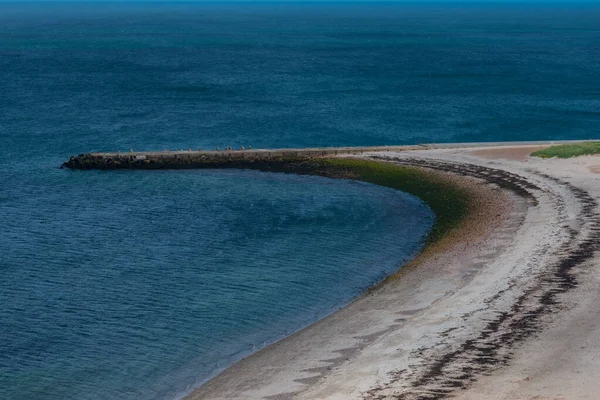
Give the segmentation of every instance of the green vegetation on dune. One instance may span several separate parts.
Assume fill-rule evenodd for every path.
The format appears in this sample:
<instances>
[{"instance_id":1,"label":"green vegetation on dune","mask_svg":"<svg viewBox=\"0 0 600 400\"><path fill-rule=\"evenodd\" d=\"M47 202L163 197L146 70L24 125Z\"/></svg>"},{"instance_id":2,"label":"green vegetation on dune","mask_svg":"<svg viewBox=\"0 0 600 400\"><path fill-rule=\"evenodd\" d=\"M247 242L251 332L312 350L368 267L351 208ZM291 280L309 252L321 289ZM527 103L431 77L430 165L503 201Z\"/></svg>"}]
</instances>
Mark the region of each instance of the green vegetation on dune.
<instances>
[{"instance_id":1,"label":"green vegetation on dune","mask_svg":"<svg viewBox=\"0 0 600 400\"><path fill-rule=\"evenodd\" d=\"M591 142L568 144L558 145L534 152L530 155L535 157L548 158L554 157L563 158L568 158L586 155L600 154L600 142L596 141L597 142Z\"/></svg>"},{"instance_id":2,"label":"green vegetation on dune","mask_svg":"<svg viewBox=\"0 0 600 400\"><path fill-rule=\"evenodd\" d=\"M401 166L389 163L376 161L353 159L312 159L306 162L311 165L313 170L305 172L311 174L352 179L371 183L403 191L419 197L429 206L436 215L436 223L428 239L429 244L438 241L452 229L462 222L467 215L472 200L467 192L439 175L422 169L406 166Z\"/></svg>"}]
</instances>

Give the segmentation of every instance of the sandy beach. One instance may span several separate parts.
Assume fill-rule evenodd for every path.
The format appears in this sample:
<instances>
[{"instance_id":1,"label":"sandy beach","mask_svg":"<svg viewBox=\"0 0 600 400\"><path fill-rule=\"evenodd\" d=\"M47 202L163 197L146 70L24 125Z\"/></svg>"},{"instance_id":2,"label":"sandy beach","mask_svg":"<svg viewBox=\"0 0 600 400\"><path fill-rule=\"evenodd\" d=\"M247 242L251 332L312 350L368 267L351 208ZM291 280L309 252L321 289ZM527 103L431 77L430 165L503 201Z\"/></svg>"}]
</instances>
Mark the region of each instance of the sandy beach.
<instances>
[{"instance_id":1,"label":"sandy beach","mask_svg":"<svg viewBox=\"0 0 600 400\"><path fill-rule=\"evenodd\" d=\"M600 312L598 308L600 280L598 250L600 242L600 216L598 208L600 193L600 157L588 156L564 160L531 158L527 155L541 146L525 146L433 149L404 152L380 152L355 156L427 168L469 191L477 201L467 221L380 285L336 313L242 360L190 394L187 399L464 399L593 399L600 388Z\"/></svg>"}]
</instances>

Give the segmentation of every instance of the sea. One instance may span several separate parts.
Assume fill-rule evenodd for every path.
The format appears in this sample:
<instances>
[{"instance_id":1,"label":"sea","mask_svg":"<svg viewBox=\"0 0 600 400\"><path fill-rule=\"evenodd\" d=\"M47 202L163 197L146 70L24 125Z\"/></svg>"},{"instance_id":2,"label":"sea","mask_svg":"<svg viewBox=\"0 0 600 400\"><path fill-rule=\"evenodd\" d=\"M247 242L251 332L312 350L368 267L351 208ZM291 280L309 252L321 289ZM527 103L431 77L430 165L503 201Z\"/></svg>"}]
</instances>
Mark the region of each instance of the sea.
<instances>
[{"instance_id":1,"label":"sea","mask_svg":"<svg viewBox=\"0 0 600 400\"><path fill-rule=\"evenodd\" d=\"M73 171L58 168L71 155L92 151L208 149L231 147L271 148L600 138L600 5L592 3L312 2L212 2L4 2L0 6L0 399L14 400L177 399L238 360L336 311L404 264L420 250L436 218L422 201L405 193L354 181L238 170L134 171Z\"/></svg>"}]
</instances>

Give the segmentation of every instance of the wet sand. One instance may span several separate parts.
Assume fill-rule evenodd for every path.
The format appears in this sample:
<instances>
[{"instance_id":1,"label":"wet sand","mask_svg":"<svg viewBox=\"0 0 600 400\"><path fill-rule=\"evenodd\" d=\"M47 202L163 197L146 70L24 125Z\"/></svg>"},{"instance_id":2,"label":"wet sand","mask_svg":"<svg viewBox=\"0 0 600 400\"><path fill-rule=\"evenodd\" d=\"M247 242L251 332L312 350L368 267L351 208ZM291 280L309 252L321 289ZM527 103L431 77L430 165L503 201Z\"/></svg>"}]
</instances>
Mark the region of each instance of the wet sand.
<instances>
[{"instance_id":1,"label":"wet sand","mask_svg":"<svg viewBox=\"0 0 600 400\"><path fill-rule=\"evenodd\" d=\"M500 147L475 150L471 151L470 154L483 158L492 159L502 159L518 161L526 161L531 153L537 151L547 148L548 146L531 145L531 146Z\"/></svg>"},{"instance_id":2,"label":"wet sand","mask_svg":"<svg viewBox=\"0 0 600 400\"><path fill-rule=\"evenodd\" d=\"M365 154L361 156L431 169L467 188L478 201L468 221L381 285L343 309L297 333L239 362L192 393L188 399L438 399L446 398L477 399L593 398L600 387L600 313L597 306L600 295L600 265L597 252L600 241L600 216L597 202L600 195L600 176L589 171L598 164L598 156L565 160L528 158L526 149L510 149L495 148L443 149Z\"/></svg>"}]
</instances>

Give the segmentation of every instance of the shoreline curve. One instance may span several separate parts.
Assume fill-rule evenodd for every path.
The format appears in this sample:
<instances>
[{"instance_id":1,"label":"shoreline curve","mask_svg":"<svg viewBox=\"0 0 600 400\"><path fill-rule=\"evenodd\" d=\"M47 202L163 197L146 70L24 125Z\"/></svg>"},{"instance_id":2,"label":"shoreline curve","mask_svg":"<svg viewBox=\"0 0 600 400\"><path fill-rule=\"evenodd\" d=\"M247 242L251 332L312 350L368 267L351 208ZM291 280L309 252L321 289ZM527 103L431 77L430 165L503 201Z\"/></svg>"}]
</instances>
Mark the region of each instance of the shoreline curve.
<instances>
[{"instance_id":1,"label":"shoreline curve","mask_svg":"<svg viewBox=\"0 0 600 400\"><path fill-rule=\"evenodd\" d=\"M473 232L485 236L493 227L497 226L504 215L496 212L491 220L485 216L493 208L506 210L506 204L501 204L500 199L509 203L517 201L517 198L510 199L498 189L488 189L472 177L459 177L454 173L433 168L429 165L414 163L397 164L384 159L362 159L342 157L336 159L326 158L307 160L278 160L265 166L253 163L251 168L265 171L288 172L357 180L394 188L415 195L424 201L436 213L436 224L422 251L413 260L399 267L398 271L372 287L347 306L297 332L270 345L235 363L227 369L197 388L184 399L258 398L253 394L237 395L225 389L239 378L235 376L239 369L251 369L255 367L243 365L269 352L281 352L275 347L287 347L288 342L293 342L295 337L322 324L343 310L351 310L353 306L367 296L376 296L378 291L392 282L400 279L416 267L445 252L454 253L460 247L465 235L472 236ZM361 336L359 347L351 349L343 349L346 355L362 349L380 336L381 331ZM260 394L260 398L276 399L295 398L297 392L285 392L288 389L271 391ZM293 379L296 381L306 379L306 383L313 383L319 377L313 376L309 378ZM245 392L249 388L236 388ZM304 370L310 372L311 367ZM521 189L515 185L515 190ZM481 223L485 220L485 226Z\"/></svg>"},{"instance_id":2,"label":"shoreline curve","mask_svg":"<svg viewBox=\"0 0 600 400\"><path fill-rule=\"evenodd\" d=\"M465 181L446 173L416 165L400 165L383 160L342 157L277 157L266 160L247 159L243 160L236 159L214 160L189 166L178 162L158 164L139 163L135 160L121 164L88 163L84 154L78 158L72 158L65 166L76 169L91 169L95 167L99 169L155 169L188 167L195 168L227 168L260 170L266 172L289 173L320 176L338 179L347 179L365 182L398 190L414 195L423 201L434 212L436 219L423 247L413 260L398 266L398 270L374 285L358 296L353 302L362 297L371 294L391 280L398 278L404 269L414 267L425 256L448 246L452 241L456 240L450 232L457 229L469 219L473 220L482 205L477 203L481 196L473 190L472 185L465 185ZM266 346L267 349L275 344L290 338L293 334ZM219 378L223 370L214 377L201 383L205 384ZM244 358L248 358L265 349L260 349ZM84 163L72 165L74 159ZM232 363L238 364L241 360ZM308 326L314 325L318 320Z\"/></svg>"},{"instance_id":3,"label":"shoreline curve","mask_svg":"<svg viewBox=\"0 0 600 400\"><path fill-rule=\"evenodd\" d=\"M342 155L344 159L381 161L400 166L418 167L456 183L470 194L469 217L435 241L435 236L420 255L394 275L347 306L308 327L245 358L195 390L185 399L405 399L513 400L591 398L600 390L600 365L593 361L600 357L600 273L600 184L600 156L586 156L575 159L537 159L528 156L534 150L552 143L458 145L370 151ZM238 158L225 160L229 167L249 162ZM84 154L82 169L92 168ZM192 167L189 162L176 167ZM325 161L342 164L349 161Z\"/></svg>"},{"instance_id":4,"label":"shoreline curve","mask_svg":"<svg viewBox=\"0 0 600 400\"><path fill-rule=\"evenodd\" d=\"M600 248L600 189L593 171L600 162L598 157L575 160L545 160L507 155L495 148L481 147L403 152L380 152L353 156L429 169L470 187L479 199L479 213L471 213L461 228L448 233L439 243L430 246L396 275L341 310L237 363L212 380L196 389L187 399L367 399L442 399L456 397L462 400L495 399L571 398L594 394L600 387L596 377L600 370L593 362L600 336L600 314L593 305L599 300L600 275L594 270ZM517 153L527 151L527 146L512 146ZM564 385L566 378L580 385Z\"/></svg>"}]
</instances>

